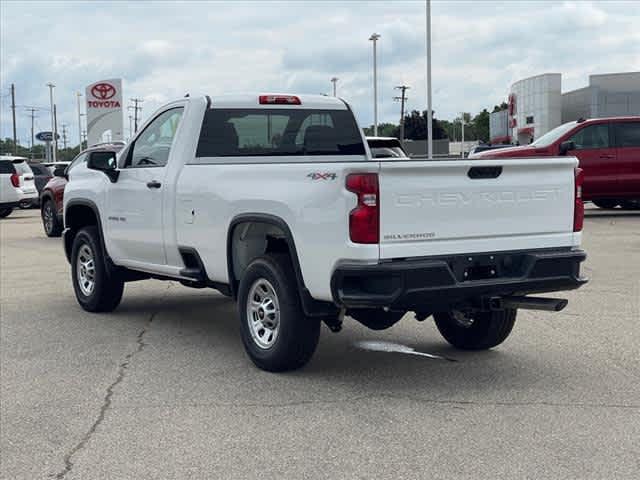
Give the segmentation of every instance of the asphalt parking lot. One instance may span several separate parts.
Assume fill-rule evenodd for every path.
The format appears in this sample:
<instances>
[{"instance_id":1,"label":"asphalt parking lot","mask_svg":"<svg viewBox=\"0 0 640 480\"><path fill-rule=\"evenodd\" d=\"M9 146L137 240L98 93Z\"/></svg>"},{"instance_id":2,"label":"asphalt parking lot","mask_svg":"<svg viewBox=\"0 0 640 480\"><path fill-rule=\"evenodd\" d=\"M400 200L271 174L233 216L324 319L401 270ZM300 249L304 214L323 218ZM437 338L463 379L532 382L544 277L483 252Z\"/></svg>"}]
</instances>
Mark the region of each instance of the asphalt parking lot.
<instances>
[{"instance_id":1,"label":"asphalt parking lot","mask_svg":"<svg viewBox=\"0 0 640 480\"><path fill-rule=\"evenodd\" d=\"M150 281L127 284L123 304L112 314L94 315L82 311L75 300L60 240L45 238L37 211L18 211L0 222L0 262L1 472L2 479L299 478L537 478L568 478L597 479L638 478L640 462L640 212L609 212L588 208L583 245L590 256L584 268L591 281L584 289L568 293L569 307L561 313L521 312L512 337L494 351L465 354L454 350L442 340L431 321L417 323L410 315L388 331L372 332L349 320L339 335L324 327L316 355L305 369L287 374L268 374L253 367L242 349L234 303L212 291L188 289L176 283ZM454 358L455 362L407 354L364 351L357 342L373 340L396 342L421 352Z\"/></svg>"}]
</instances>

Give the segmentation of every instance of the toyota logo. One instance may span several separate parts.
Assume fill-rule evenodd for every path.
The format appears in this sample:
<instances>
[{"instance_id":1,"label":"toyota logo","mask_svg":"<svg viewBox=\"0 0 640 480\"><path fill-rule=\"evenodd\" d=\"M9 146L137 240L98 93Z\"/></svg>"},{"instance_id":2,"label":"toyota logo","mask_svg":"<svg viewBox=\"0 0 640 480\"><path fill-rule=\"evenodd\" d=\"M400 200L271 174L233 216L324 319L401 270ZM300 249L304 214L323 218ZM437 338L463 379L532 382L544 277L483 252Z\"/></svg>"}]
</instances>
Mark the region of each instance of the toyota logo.
<instances>
[{"instance_id":1,"label":"toyota logo","mask_svg":"<svg viewBox=\"0 0 640 480\"><path fill-rule=\"evenodd\" d=\"M103 100L107 100L115 96L116 90L114 86L108 83L98 83L91 88L91 92L94 97Z\"/></svg>"}]
</instances>

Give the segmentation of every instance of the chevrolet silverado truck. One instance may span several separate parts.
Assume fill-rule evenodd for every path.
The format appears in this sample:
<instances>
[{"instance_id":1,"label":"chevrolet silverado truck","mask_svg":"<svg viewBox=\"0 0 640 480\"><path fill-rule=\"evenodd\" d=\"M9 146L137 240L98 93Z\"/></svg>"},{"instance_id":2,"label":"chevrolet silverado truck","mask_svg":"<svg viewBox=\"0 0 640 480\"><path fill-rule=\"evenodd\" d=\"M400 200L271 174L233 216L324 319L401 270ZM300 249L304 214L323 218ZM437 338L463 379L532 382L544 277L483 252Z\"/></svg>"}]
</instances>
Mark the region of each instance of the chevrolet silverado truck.
<instances>
[{"instance_id":1,"label":"chevrolet silverado truck","mask_svg":"<svg viewBox=\"0 0 640 480\"><path fill-rule=\"evenodd\" d=\"M308 95L260 94L184 98L161 107L120 152L89 151L87 161L70 170L64 197L64 248L70 264L74 291L80 306L90 312L111 312L121 301L125 283L149 278L177 281L188 287L215 289L237 301L243 344L251 360L262 370L281 371L303 367L316 349L322 323L339 332L345 315L372 329L388 329L410 311L421 321L431 316L445 339L459 349L482 350L497 346L510 335L519 308L559 311L567 305L567 300L530 295L574 289L587 282L579 273L585 254L580 248L583 214L581 175L574 157L419 161L402 157L374 158L349 105L339 98Z\"/></svg>"}]
</instances>

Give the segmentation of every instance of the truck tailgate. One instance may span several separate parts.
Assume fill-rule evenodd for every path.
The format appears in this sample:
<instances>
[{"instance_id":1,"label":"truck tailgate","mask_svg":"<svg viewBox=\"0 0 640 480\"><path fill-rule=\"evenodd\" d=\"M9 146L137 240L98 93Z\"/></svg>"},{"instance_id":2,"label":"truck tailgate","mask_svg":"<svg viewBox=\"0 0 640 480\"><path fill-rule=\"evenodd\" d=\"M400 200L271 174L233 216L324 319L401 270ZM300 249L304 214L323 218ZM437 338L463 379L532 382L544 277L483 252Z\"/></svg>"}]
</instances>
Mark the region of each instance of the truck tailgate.
<instances>
[{"instance_id":1,"label":"truck tailgate","mask_svg":"<svg viewBox=\"0 0 640 480\"><path fill-rule=\"evenodd\" d=\"M380 161L380 255L383 259L559 247L573 245L574 170L578 162L574 157L485 160Z\"/></svg>"}]
</instances>

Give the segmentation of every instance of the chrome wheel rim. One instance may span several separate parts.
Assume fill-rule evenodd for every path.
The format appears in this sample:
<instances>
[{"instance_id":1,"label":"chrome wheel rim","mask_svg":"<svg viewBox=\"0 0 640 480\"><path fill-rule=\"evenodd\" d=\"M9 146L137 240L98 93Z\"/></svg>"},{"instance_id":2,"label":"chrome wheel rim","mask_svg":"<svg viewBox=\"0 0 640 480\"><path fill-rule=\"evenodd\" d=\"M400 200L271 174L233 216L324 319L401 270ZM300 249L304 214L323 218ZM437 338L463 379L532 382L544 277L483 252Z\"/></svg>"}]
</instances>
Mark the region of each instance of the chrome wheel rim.
<instances>
[{"instance_id":1,"label":"chrome wheel rim","mask_svg":"<svg viewBox=\"0 0 640 480\"><path fill-rule=\"evenodd\" d=\"M278 299L275 290L269 281L262 277L254 282L249 291L246 308L248 325L252 338L256 345L262 349L268 349L273 346L278 336L280 323L280 312Z\"/></svg>"},{"instance_id":2,"label":"chrome wheel rim","mask_svg":"<svg viewBox=\"0 0 640 480\"><path fill-rule=\"evenodd\" d=\"M50 202L46 202L48 203L44 206L43 217L45 225L47 232L51 232L53 228L53 213Z\"/></svg>"},{"instance_id":3,"label":"chrome wheel rim","mask_svg":"<svg viewBox=\"0 0 640 480\"><path fill-rule=\"evenodd\" d=\"M95 262L92 250L87 244L83 244L79 249L77 257L76 265L77 279L78 285L82 293L86 296L90 296L94 290L95 286Z\"/></svg>"}]
</instances>

